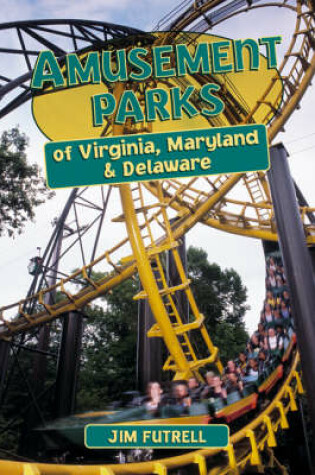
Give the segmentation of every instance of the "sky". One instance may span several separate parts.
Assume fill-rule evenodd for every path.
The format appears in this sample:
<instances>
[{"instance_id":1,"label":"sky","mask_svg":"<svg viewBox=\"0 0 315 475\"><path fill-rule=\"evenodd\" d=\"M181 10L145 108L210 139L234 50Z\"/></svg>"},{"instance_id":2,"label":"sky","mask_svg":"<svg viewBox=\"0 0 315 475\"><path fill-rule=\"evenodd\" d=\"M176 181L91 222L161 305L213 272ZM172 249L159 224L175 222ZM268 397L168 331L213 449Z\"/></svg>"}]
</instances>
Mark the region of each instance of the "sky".
<instances>
[{"instance_id":1,"label":"sky","mask_svg":"<svg viewBox=\"0 0 315 475\"><path fill-rule=\"evenodd\" d=\"M177 1L163 0L96 0L89 2L81 0L1 0L1 22L49 18L93 19L131 26L150 31L163 16L179 3ZM250 332L256 328L264 296L264 262L261 241L223 233L200 224L187 234L187 244L201 247L206 250L210 261L219 263L223 268L235 268L241 276L244 284L248 290L248 303L251 307L246 314L246 326ZM28 223L24 233L13 240L2 236L0 244L1 257L0 266L0 306L9 304L24 297L31 282L31 278L27 272L28 259L35 254L37 245L44 248L52 231L51 220L61 212L69 191L59 190L54 199L37 209L35 223ZM277 141L283 141L290 154L290 165L293 176L311 204L315 202L314 175L315 130L314 125L314 87L309 89L301 103L301 107L286 124L284 133L279 134ZM287 13L280 9L259 10L259 15L252 13L246 13L217 27L215 33L219 35L240 38L281 35L284 43L288 41L293 24ZM30 137L29 160L43 166L43 146L45 139L31 119L29 103L2 119L0 132L17 124Z\"/></svg>"}]
</instances>

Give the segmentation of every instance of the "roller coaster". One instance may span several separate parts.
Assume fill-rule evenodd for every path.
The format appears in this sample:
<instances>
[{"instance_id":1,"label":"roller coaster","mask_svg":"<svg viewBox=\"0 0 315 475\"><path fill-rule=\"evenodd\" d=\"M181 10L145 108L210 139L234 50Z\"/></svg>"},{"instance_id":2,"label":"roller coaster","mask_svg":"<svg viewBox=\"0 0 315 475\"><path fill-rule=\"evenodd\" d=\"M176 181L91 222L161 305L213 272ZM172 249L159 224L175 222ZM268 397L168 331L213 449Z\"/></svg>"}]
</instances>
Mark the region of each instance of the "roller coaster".
<instances>
[{"instance_id":1,"label":"roller coaster","mask_svg":"<svg viewBox=\"0 0 315 475\"><path fill-rule=\"evenodd\" d=\"M134 299L148 301L156 322L148 332L148 338L162 338L169 353L162 370L172 372L175 380L186 380L193 375L203 382L203 368L214 364L221 373L223 369L218 349L213 345L194 297L178 250L182 237L198 223L231 233L268 241L278 241L274 209L268 180L264 172L179 180L168 180L90 189L73 189L60 216L54 223L54 229L26 297L18 302L0 307L1 356L5 361L10 356L18 363L19 354L29 341L37 339L39 352L47 354L47 340L51 326L68 318L69 313L79 312L87 305L137 273L143 286ZM290 43L275 76L271 77L259 99L253 103L246 102L235 91L235 86L227 81L226 94L231 98L227 115L221 120L208 119L209 126L241 124L260 122L267 124L270 146L299 104L313 77L315 70L315 6L313 1L217 0L183 1L157 25L156 30L161 32L150 37L150 41L167 44L183 36L193 42L197 34L205 34L228 19L250 11L278 8L289 11L296 20ZM252 419L232 434L228 448L220 453L220 462L216 463L218 451L205 449L145 462L122 464L75 465L6 460L0 460L0 472L4 474L111 474L120 473L167 474L186 469L188 473L239 473L251 466L262 472L265 468L287 473L274 456L272 449L277 443L277 432L288 427L288 412L297 410L296 398L303 392L299 352L292 344L285 374L280 377L277 369L275 390L267 407L253 414ZM101 22L78 20L45 20L1 24L0 33L4 46L0 48L0 53L11 59L18 58L15 79L10 78L4 73L0 75L1 118L31 99L30 81L35 60L42 49L51 49L60 60L69 52L81 52L89 48L105 47L111 41L132 37L134 42L144 37L144 33L135 29ZM310 207L296 186L301 218L308 246L315 244L315 229L314 208ZM148 124L122 126L107 124L101 135L149 132ZM180 281L173 286L166 274L163 255L168 252L172 255ZM190 319L186 323L178 305L178 294L184 294L189 303ZM82 263L74 267L71 255L78 248ZM12 33L17 38L18 46L14 48L6 40ZM108 243L107 249L99 254L99 246ZM199 347L193 345L194 335L198 335ZM98 278L99 272L106 270L106 275ZM31 400L37 400L30 387ZM112 231L108 233L109 221Z\"/></svg>"}]
</instances>

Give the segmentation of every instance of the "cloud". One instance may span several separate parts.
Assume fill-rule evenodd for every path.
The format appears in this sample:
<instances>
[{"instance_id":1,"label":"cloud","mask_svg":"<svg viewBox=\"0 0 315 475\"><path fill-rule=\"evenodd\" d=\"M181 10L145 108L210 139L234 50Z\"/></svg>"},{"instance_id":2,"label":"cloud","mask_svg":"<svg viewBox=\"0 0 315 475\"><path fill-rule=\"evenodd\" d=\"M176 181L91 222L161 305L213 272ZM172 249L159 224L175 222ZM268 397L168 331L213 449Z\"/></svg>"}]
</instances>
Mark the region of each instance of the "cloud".
<instances>
[{"instance_id":1,"label":"cloud","mask_svg":"<svg viewBox=\"0 0 315 475\"><path fill-rule=\"evenodd\" d=\"M30 19L33 15L33 11L32 2L21 0L2 0L1 7L1 23L9 22L13 22L19 20Z\"/></svg>"},{"instance_id":2,"label":"cloud","mask_svg":"<svg viewBox=\"0 0 315 475\"><path fill-rule=\"evenodd\" d=\"M124 12L131 0L120 0L119 2L112 0L93 0L93 2L88 2L85 0L69 0L66 2L63 0L42 0L37 3L40 8L40 11L47 15L50 18L69 18L92 19L102 21L108 21L119 12Z\"/></svg>"},{"instance_id":3,"label":"cloud","mask_svg":"<svg viewBox=\"0 0 315 475\"><path fill-rule=\"evenodd\" d=\"M169 0L152 0L149 4L147 0L94 0L90 2L83 0L2 0L2 22L48 18L53 19L63 18L82 19L88 19L121 24L147 29L151 28L170 8Z\"/></svg>"}]
</instances>

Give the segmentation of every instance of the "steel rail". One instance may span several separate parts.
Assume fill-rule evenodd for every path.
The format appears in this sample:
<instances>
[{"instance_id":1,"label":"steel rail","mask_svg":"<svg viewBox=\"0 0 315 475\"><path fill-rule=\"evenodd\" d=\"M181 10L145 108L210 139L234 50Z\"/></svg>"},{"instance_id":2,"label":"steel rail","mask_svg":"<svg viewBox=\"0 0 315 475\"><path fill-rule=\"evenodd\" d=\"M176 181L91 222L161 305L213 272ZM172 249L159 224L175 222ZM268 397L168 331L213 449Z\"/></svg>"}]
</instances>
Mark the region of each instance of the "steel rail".
<instances>
[{"instance_id":1,"label":"steel rail","mask_svg":"<svg viewBox=\"0 0 315 475\"><path fill-rule=\"evenodd\" d=\"M272 208L271 202L255 203L248 201L243 201L230 198L224 196L222 203L222 207L218 207L218 203L202 218L201 222L209 226L229 233L257 239L277 241L278 239L273 219ZM171 184L164 192L169 201L169 205L179 213L184 213L193 211L196 206L198 206L199 200L205 199L206 193L201 190L196 190L195 194L188 196L186 194L186 200L180 195L170 192ZM315 211L314 207L300 206L300 214L304 227L307 243L310 246L315 243L315 227L313 223L308 222L308 214ZM263 222L259 219L250 214L246 214L246 211L256 210L258 209L269 213L269 219ZM153 195L157 193L155 182L148 182L145 185ZM227 207L231 205L239 207L239 212L235 211L225 211L223 207ZM188 191L193 192L192 187L188 187Z\"/></svg>"},{"instance_id":2,"label":"steel rail","mask_svg":"<svg viewBox=\"0 0 315 475\"><path fill-rule=\"evenodd\" d=\"M1 76L0 81L0 99L7 98L7 102L0 109L0 118L4 116L31 99L32 95L30 84L35 59L43 48L50 49L55 53L60 62L66 54L63 46L57 46L56 39L68 39L71 43L70 52L76 51L78 53L85 51L87 47L93 46L97 48L114 40L125 38L125 39L143 36L143 31L133 28L100 21L76 19L46 19L44 20L35 20L12 22L4 23L0 24L0 33L12 31L16 31L18 36L20 49L15 49L10 47L4 48L0 48L0 53L3 53L24 56L27 68L27 72L23 73L12 79ZM26 49L25 42L25 37L29 37L36 42L39 49L30 51ZM65 31L58 29L61 26L70 30ZM18 94L14 97L9 96L14 93ZM79 40L82 46L78 48ZM19 94L20 88L23 92ZM52 28L57 25L57 29Z\"/></svg>"}]
</instances>

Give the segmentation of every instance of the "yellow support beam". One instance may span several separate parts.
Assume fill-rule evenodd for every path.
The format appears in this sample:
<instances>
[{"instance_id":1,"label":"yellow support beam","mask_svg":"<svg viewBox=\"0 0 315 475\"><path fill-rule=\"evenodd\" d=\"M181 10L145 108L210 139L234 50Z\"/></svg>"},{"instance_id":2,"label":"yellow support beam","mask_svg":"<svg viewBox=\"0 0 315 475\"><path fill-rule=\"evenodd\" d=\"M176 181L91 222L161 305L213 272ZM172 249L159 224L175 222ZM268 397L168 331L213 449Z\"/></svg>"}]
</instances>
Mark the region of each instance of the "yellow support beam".
<instances>
[{"instance_id":1,"label":"yellow support beam","mask_svg":"<svg viewBox=\"0 0 315 475\"><path fill-rule=\"evenodd\" d=\"M277 443L276 442L275 434L273 429L271 419L269 415L265 415L263 419L264 422L266 426L268 433L268 437L267 442L269 447L276 447Z\"/></svg>"},{"instance_id":2,"label":"yellow support beam","mask_svg":"<svg viewBox=\"0 0 315 475\"><path fill-rule=\"evenodd\" d=\"M260 466L261 464L261 460L260 458L258 446L256 440L255 434L253 430L248 430L246 433L246 437L250 439L249 440L251 445L251 454L250 461L251 465L256 466Z\"/></svg>"},{"instance_id":3,"label":"yellow support beam","mask_svg":"<svg viewBox=\"0 0 315 475\"><path fill-rule=\"evenodd\" d=\"M277 409L278 408L280 416L280 425L282 429L288 429L289 427L289 425L284 408L282 401L279 400L276 404Z\"/></svg>"},{"instance_id":4,"label":"yellow support beam","mask_svg":"<svg viewBox=\"0 0 315 475\"><path fill-rule=\"evenodd\" d=\"M239 472L236 460L233 444L231 442L227 447L226 451L227 451L229 463L229 467L233 473L238 474Z\"/></svg>"},{"instance_id":5,"label":"yellow support beam","mask_svg":"<svg viewBox=\"0 0 315 475\"><path fill-rule=\"evenodd\" d=\"M159 293L161 297L170 294L175 294L175 292L188 288L191 281L187 280L181 284L171 287L170 287L159 289ZM135 300L145 299L148 298L148 294L144 291L141 291L132 298Z\"/></svg>"},{"instance_id":6,"label":"yellow support beam","mask_svg":"<svg viewBox=\"0 0 315 475\"><path fill-rule=\"evenodd\" d=\"M100 471L99 475L115 475L115 473L112 469L105 467L100 467Z\"/></svg>"},{"instance_id":7,"label":"yellow support beam","mask_svg":"<svg viewBox=\"0 0 315 475\"><path fill-rule=\"evenodd\" d=\"M182 334L190 332L192 330L200 328L204 321L204 317L201 313L200 316L194 321L190 323L180 325L176 326L174 325L173 327L176 334L177 335L182 335ZM147 336L150 337L159 337L163 336L161 331L160 330L157 325L155 325L148 331Z\"/></svg>"},{"instance_id":8,"label":"yellow support beam","mask_svg":"<svg viewBox=\"0 0 315 475\"><path fill-rule=\"evenodd\" d=\"M31 464L26 463L28 464L23 464L23 475L41 475L41 473L39 469L38 469L35 465Z\"/></svg>"},{"instance_id":9,"label":"yellow support beam","mask_svg":"<svg viewBox=\"0 0 315 475\"><path fill-rule=\"evenodd\" d=\"M199 475L207 475L207 470L206 459L203 455L199 454L197 454L194 459L194 463L198 465L199 473Z\"/></svg>"},{"instance_id":10,"label":"yellow support beam","mask_svg":"<svg viewBox=\"0 0 315 475\"><path fill-rule=\"evenodd\" d=\"M289 395L290 403L290 409L293 413L293 411L297 411L298 409L294 395L293 390L289 385L286 390L287 395Z\"/></svg>"},{"instance_id":11,"label":"yellow support beam","mask_svg":"<svg viewBox=\"0 0 315 475\"><path fill-rule=\"evenodd\" d=\"M300 375L299 375L298 371L294 371L294 377L296 380L298 393L303 395L304 391Z\"/></svg>"},{"instance_id":12,"label":"yellow support beam","mask_svg":"<svg viewBox=\"0 0 315 475\"><path fill-rule=\"evenodd\" d=\"M167 475L167 468L164 464L160 463L156 463L154 467L154 472L152 472L156 475Z\"/></svg>"}]
</instances>

